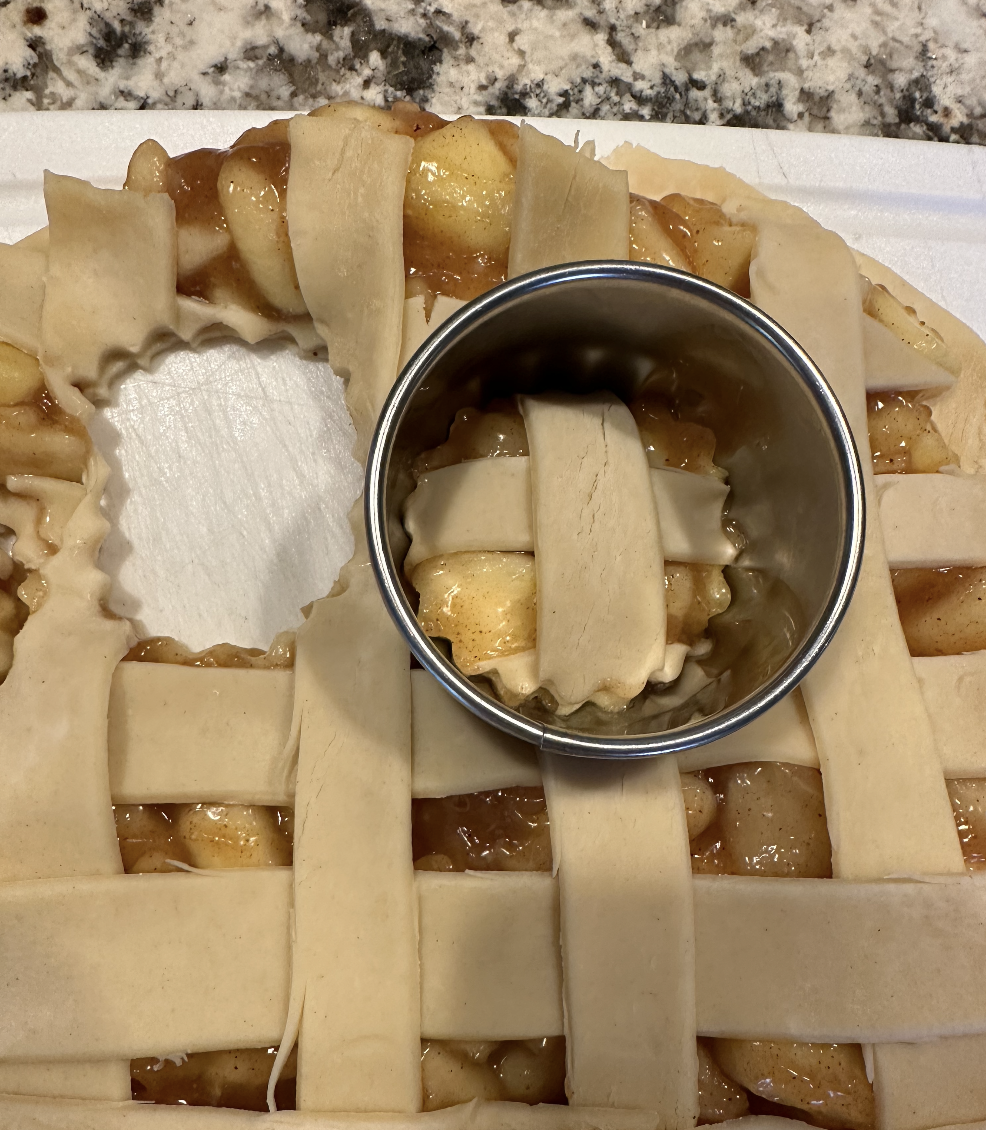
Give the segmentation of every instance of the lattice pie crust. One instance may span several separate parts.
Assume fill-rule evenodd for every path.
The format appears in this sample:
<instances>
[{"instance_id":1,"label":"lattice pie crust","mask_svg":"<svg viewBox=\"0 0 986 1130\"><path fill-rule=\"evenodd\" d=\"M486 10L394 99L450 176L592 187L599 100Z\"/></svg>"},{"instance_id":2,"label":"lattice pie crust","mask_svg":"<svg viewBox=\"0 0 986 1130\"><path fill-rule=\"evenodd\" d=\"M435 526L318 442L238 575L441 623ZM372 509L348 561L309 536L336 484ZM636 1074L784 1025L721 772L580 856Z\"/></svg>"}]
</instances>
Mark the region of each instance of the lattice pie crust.
<instances>
[{"instance_id":1,"label":"lattice pie crust","mask_svg":"<svg viewBox=\"0 0 986 1130\"><path fill-rule=\"evenodd\" d=\"M47 174L48 231L0 251L0 341L40 361L45 390L19 360L24 396L6 390L0 425L0 520L16 533L12 559L0 560L14 661L0 690L0 1085L3 1128L345 1126L681 1130L698 1119L696 1037L862 1045L880 1130L917 1130L986 1118L986 884L966 870L945 778L986 778L986 652L910 658L888 570L986 566L986 349L965 325L791 205L768 199L727 173L623 146L602 162L527 129L500 137L500 165L470 119L453 127L488 179L459 178L461 209L437 216L450 241L461 237L477 198L489 238L471 251L472 275L452 277L419 234L430 203L404 186L419 144L446 132L346 107L282 124L261 138L290 146L290 169L261 170L256 199L286 175L259 236L229 223L246 272L272 255L260 298L207 272L229 249L166 192L167 155L146 149L120 192ZM113 378L179 341L279 336L327 356L346 381L360 459L400 362L461 299L536 266L595 258L652 258L716 275L696 236L691 258L647 228L639 209L673 194L708 202L747 245L748 280L720 275L784 325L816 360L839 395L862 450L868 449L866 394L927 390L937 432L959 464L947 472L866 480L869 535L858 591L842 630L801 690L742 733L693 753L630 766L577 763L536 753L479 726L416 670L380 603L361 540L333 595L316 601L297 637L294 671L121 662L135 642L131 626L106 612L107 579L95 562L107 526L98 507L108 470L83 428ZM821 769L833 879L692 874L680 774L748 762L784 763ZM294 867L123 875L112 805L209 801L295 807ZM447 872L412 869L411 800L540 785L547 797L554 871ZM421 1040L522 1040L565 1035L569 1106L481 1101L422 1114ZM297 1044L297 1112L280 1115L140 1105L129 1100L130 1059L279 1045L275 1076ZM426 266L405 286L405 251ZM9 613L15 587L31 614Z\"/></svg>"}]
</instances>

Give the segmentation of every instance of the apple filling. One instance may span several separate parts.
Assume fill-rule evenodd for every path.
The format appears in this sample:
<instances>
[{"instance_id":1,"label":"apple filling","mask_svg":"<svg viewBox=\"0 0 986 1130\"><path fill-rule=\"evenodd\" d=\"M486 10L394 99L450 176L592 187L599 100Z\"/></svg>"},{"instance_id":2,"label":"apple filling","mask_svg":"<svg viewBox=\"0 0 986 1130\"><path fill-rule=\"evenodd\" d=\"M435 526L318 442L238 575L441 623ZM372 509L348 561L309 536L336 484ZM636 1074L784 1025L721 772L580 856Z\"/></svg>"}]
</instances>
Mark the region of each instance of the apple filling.
<instances>
[{"instance_id":1,"label":"apple filling","mask_svg":"<svg viewBox=\"0 0 986 1130\"><path fill-rule=\"evenodd\" d=\"M450 122L407 101L398 101L387 111L350 102L333 103L312 111L312 117L338 116L356 119L382 131L411 137L414 143L405 186L403 217L403 251L407 297L423 295L429 316L437 293L468 301L505 279L518 129L509 123L479 120L466 116Z\"/></svg>"},{"instance_id":2,"label":"apple filling","mask_svg":"<svg viewBox=\"0 0 986 1130\"><path fill-rule=\"evenodd\" d=\"M697 807L703 826L691 839L692 868L695 873L820 878L832 877L831 847L827 830L821 773L814 768L781 763L767 762L732 765L691 775L690 790L685 793L688 814Z\"/></svg>"},{"instance_id":3,"label":"apple filling","mask_svg":"<svg viewBox=\"0 0 986 1130\"><path fill-rule=\"evenodd\" d=\"M470 460L501 457L522 457L530 454L524 421L513 400L501 399L490 402L486 409L467 407L458 410L450 427L448 439L439 446L421 453L414 462L413 472L416 482L423 474Z\"/></svg>"},{"instance_id":4,"label":"apple filling","mask_svg":"<svg viewBox=\"0 0 986 1130\"><path fill-rule=\"evenodd\" d=\"M720 207L712 202L675 193L665 196L660 202L632 193L630 212L630 259L638 261L650 262L685 270L732 290L745 298L750 295L749 270L755 243L755 232L752 226L732 221Z\"/></svg>"},{"instance_id":5,"label":"apple filling","mask_svg":"<svg viewBox=\"0 0 986 1130\"><path fill-rule=\"evenodd\" d=\"M947 465L958 463L958 458L950 451L934 424L930 407L915 400L918 394L881 392L867 395L868 427L874 474L906 473L932 473Z\"/></svg>"},{"instance_id":6,"label":"apple filling","mask_svg":"<svg viewBox=\"0 0 986 1130\"><path fill-rule=\"evenodd\" d=\"M836 1130L868 1130L874 1123L872 1086L867 1082L859 1045L823 1045L789 1041L699 1040L699 1124L715 1124L751 1113L776 1114L803 1119L807 1113L815 1125ZM472 1041L422 1041L423 1110L431 1111L475 1100L564 1103L565 1054L562 1036L538 1040L494 1042Z\"/></svg>"},{"instance_id":7,"label":"apple filling","mask_svg":"<svg viewBox=\"0 0 986 1130\"><path fill-rule=\"evenodd\" d=\"M778 762L753 762L682 774L681 783L694 873L801 878L831 878L832 868L821 775L815 768ZM419 799L412 801L412 847L415 869L455 872L470 870L551 871L551 851L548 815L542 788L525 787L438 798ZM986 868L986 780L966 779L947 782L967 863L973 869Z\"/></svg>"},{"instance_id":8,"label":"apple filling","mask_svg":"<svg viewBox=\"0 0 986 1130\"><path fill-rule=\"evenodd\" d=\"M698 1040L699 1124L714 1124L752 1113L781 1115L804 1120L806 1114L815 1125L836 1130L870 1130L874 1123L873 1090L866 1077L859 1045L823 1045L789 1041ZM538 1040L495 1042L471 1041L422 1041L423 1107L427 1112L475 1100L564 1103L565 1045L562 1036Z\"/></svg>"},{"instance_id":9,"label":"apple filling","mask_svg":"<svg viewBox=\"0 0 986 1130\"><path fill-rule=\"evenodd\" d=\"M286 201L290 154L286 120L246 132L227 150L200 149L171 158L156 141L146 141L132 154L125 188L145 193L166 192L175 204L178 250L177 293L221 306L234 305L262 316L279 319L304 316L307 312L297 281L287 225Z\"/></svg>"},{"instance_id":10,"label":"apple filling","mask_svg":"<svg viewBox=\"0 0 986 1130\"><path fill-rule=\"evenodd\" d=\"M126 656L125 661L165 663L183 666L270 669L290 669L294 667L295 633L290 630L278 634L266 652L258 648L248 648L227 643L217 644L198 652L192 652L184 645L171 637L151 637L137 642Z\"/></svg>"},{"instance_id":11,"label":"apple filling","mask_svg":"<svg viewBox=\"0 0 986 1130\"><path fill-rule=\"evenodd\" d=\"M531 653L536 645L536 579L534 554L527 553L492 552L457 552L425 560L413 570L411 582L419 594L418 621L426 635L449 640L454 662L466 675L482 674L493 664L513 656Z\"/></svg>"},{"instance_id":12,"label":"apple filling","mask_svg":"<svg viewBox=\"0 0 986 1130\"><path fill-rule=\"evenodd\" d=\"M932 409L922 400L928 393L919 391L874 391L867 395L867 421L874 474L933 473L948 465L959 463L958 457L948 447L932 419ZM899 341L937 366L943 381L960 375L961 364L935 329L921 321L914 309L902 303L883 285L875 285L863 278L863 307L865 314L894 335ZM929 381L936 370L928 368Z\"/></svg>"},{"instance_id":13,"label":"apple filling","mask_svg":"<svg viewBox=\"0 0 986 1130\"><path fill-rule=\"evenodd\" d=\"M115 805L114 812L124 869L127 874L172 872L187 867L213 869L290 866L293 852L293 809L262 806L215 804L176 804L172 805ZM221 1051L132 1060L130 1067L133 1099L167 1105L219 1106L258 1111L267 1109L267 1085L276 1048ZM293 1109L297 1057L292 1054L277 1085L276 1096L280 1109Z\"/></svg>"},{"instance_id":14,"label":"apple filling","mask_svg":"<svg viewBox=\"0 0 986 1130\"><path fill-rule=\"evenodd\" d=\"M649 465L654 468L674 468L702 475L713 475L720 479L725 477L725 472L714 463L716 440L714 432L703 425L683 419L670 398L659 393L649 391L643 393L630 403L629 407L639 430Z\"/></svg>"},{"instance_id":15,"label":"apple filling","mask_svg":"<svg viewBox=\"0 0 986 1130\"><path fill-rule=\"evenodd\" d=\"M867 1079L861 1046L857 1044L820 1044L792 1041L759 1041L724 1039L709 1039L699 1044L728 1079L744 1088L750 1114L780 1115L802 1120L830 1130L871 1130L875 1123L875 1104L872 1086ZM722 1121L722 1118L707 1118L704 1109L699 1121Z\"/></svg>"},{"instance_id":16,"label":"apple filling","mask_svg":"<svg viewBox=\"0 0 986 1130\"><path fill-rule=\"evenodd\" d=\"M699 1124L712 1124L731 1120L749 1114L749 1098L747 1092L721 1069L709 1050L708 1042L700 1037L697 1042L699 1069L698 1074Z\"/></svg>"},{"instance_id":17,"label":"apple filling","mask_svg":"<svg viewBox=\"0 0 986 1130\"><path fill-rule=\"evenodd\" d=\"M187 867L214 869L291 866L293 851L293 809L267 806L199 803L163 805L115 805L114 812L124 871L129 874L170 872Z\"/></svg>"},{"instance_id":18,"label":"apple filling","mask_svg":"<svg viewBox=\"0 0 986 1130\"><path fill-rule=\"evenodd\" d=\"M442 122L415 139L405 191L404 214L404 253L407 296L424 295L428 314L437 293L468 301L506 280L518 138L518 128L510 123L463 117L450 124Z\"/></svg>"},{"instance_id":19,"label":"apple filling","mask_svg":"<svg viewBox=\"0 0 986 1130\"><path fill-rule=\"evenodd\" d=\"M412 571L411 582L419 594L418 620L427 635L450 640L454 662L466 674L484 674L498 661L530 652L536 647L536 579L534 554L501 552L459 552L425 560ZM667 604L667 643L684 643L690 648L699 648L705 640L710 619L727 609L732 597L721 567L667 561L665 568L665 592ZM511 695L506 689L500 695L507 701Z\"/></svg>"},{"instance_id":20,"label":"apple filling","mask_svg":"<svg viewBox=\"0 0 986 1130\"><path fill-rule=\"evenodd\" d=\"M495 871L551 871L551 849L544 791L539 787L521 787L440 798L416 799L412 801L412 849L415 869L447 872L472 870Z\"/></svg>"},{"instance_id":21,"label":"apple filling","mask_svg":"<svg viewBox=\"0 0 986 1130\"><path fill-rule=\"evenodd\" d=\"M821 773L815 768L773 762L756 762L682 774L681 783L694 873L822 878L831 876L831 849L827 831ZM412 802L412 847L415 869L460 872L468 870L550 871L552 866L548 813L542 787L524 787L437 798L417 799Z\"/></svg>"},{"instance_id":22,"label":"apple filling","mask_svg":"<svg viewBox=\"0 0 986 1130\"><path fill-rule=\"evenodd\" d=\"M932 569L900 569L891 571L898 611L911 656L939 656L954 655L986 649L986 567L949 567Z\"/></svg>"},{"instance_id":23,"label":"apple filling","mask_svg":"<svg viewBox=\"0 0 986 1130\"><path fill-rule=\"evenodd\" d=\"M506 280L519 138L517 127L507 122L463 117L449 124L419 111L418 128L405 191L404 224L404 253L408 296L424 295L428 314L437 294L468 301ZM732 221L716 203L673 193L659 202L636 194L631 196L629 242L631 259L670 266L699 275L749 297L749 268L754 245L753 227ZM413 117L413 110L395 107L391 114Z\"/></svg>"},{"instance_id":24,"label":"apple filling","mask_svg":"<svg viewBox=\"0 0 986 1130\"><path fill-rule=\"evenodd\" d=\"M172 159L152 141L135 152L126 183L132 191L167 192L177 207L179 294L284 320L306 317L288 236L285 203L291 152L284 122L245 133L229 150L201 150ZM450 124L405 105L389 113L366 110L366 120L416 139L404 199L407 294L472 299L505 279L518 137L513 125L464 118ZM820 773L807 767L752 762L681 777L694 873L824 878L832 873ZM752 1112L807 1116L818 1125L866 1130L874 1123L873 1098L858 1045L820 1045L786 1041L702 1040L698 1046L701 1122L718 1122ZM536 645L536 586L532 553L470 551L426 559L412 570L426 632L449 639L462 670L532 651ZM200 868L289 866L292 859L292 809L206 803L115 806L121 853L127 874L172 871L177 864ZM515 789L413 802L414 867L426 870L551 870L548 816L542 789ZM521 1041L421 1041L424 1109L435 1110L475 1098L563 1103L566 1048L561 1037ZM748 295L754 232L709 202L674 194L658 202L634 195L631 202L630 258L679 267ZM0 475L34 474L80 483L90 446L83 428L50 401L35 359L0 343ZM131 1062L134 1098L153 1102L263 1110L274 1048L210 1052ZM986 569L901 570L893 577L909 646L914 655L951 655L986 646L978 612ZM869 403L874 466L879 473L935 471L955 459L931 422L931 411L909 394L880 394ZM666 563L667 641L701 651L711 619L726 609L732 597L720 566L670 561ZM706 428L680 419L673 404L655 398L631 406L651 466L716 477L715 436ZM462 410L446 443L423 456L420 473L475 459L528 455L526 431L515 407ZM195 654L167 637L141 641L126 658L198 666L290 668L294 660L289 632L267 652L221 644ZM8 556L0 556L0 677L8 669L13 636L44 596L39 582ZM986 781L947 783L969 868L986 868ZM944 346L934 331L901 322L901 337L945 366ZM866 313L896 327L900 315L877 288L869 288ZM296 1059L291 1056L278 1085L279 1106L292 1108Z\"/></svg>"},{"instance_id":25,"label":"apple filling","mask_svg":"<svg viewBox=\"0 0 986 1130\"><path fill-rule=\"evenodd\" d=\"M47 390L38 359L6 343L0 342L0 484L0 524L0 529L9 528L15 536L0 546L0 682L5 677L13 662L13 640L31 612L36 611L44 601L45 587L37 566L57 549L55 526L61 524L39 507L30 486L32 475L66 484L58 490L66 496L79 490L90 453L90 441L84 426L55 403ZM12 544L23 536L23 547Z\"/></svg>"},{"instance_id":26,"label":"apple filling","mask_svg":"<svg viewBox=\"0 0 986 1130\"><path fill-rule=\"evenodd\" d=\"M967 867L971 872L986 871L986 779L948 779L946 783Z\"/></svg>"},{"instance_id":27,"label":"apple filling","mask_svg":"<svg viewBox=\"0 0 986 1130\"><path fill-rule=\"evenodd\" d=\"M804 1119L808 1114L813 1124L833 1130L870 1130L874 1123L873 1087L867 1082L859 1044L826 1045L789 1041L698 1040L699 1124L714 1124L754 1113ZM564 1038L557 1037L538 1040L494 1042L472 1041L422 1041L423 1110L435 1110L475 1100L564 1103Z\"/></svg>"},{"instance_id":28,"label":"apple filling","mask_svg":"<svg viewBox=\"0 0 986 1130\"><path fill-rule=\"evenodd\" d=\"M267 1087L277 1047L259 1049L245 1049L174 1055L164 1058L155 1057L132 1060L130 1067L132 1096L134 1100L162 1105L206 1106L267 1112ZM275 1089L275 1097L279 1110L295 1109L297 1059L296 1052L292 1052L284 1066Z\"/></svg>"},{"instance_id":29,"label":"apple filling","mask_svg":"<svg viewBox=\"0 0 986 1130\"><path fill-rule=\"evenodd\" d=\"M902 303L883 284L872 284L868 278L862 277L863 295L862 302L864 313L893 333L898 339L953 376L958 377L962 368L961 361L956 357L936 330L920 319L915 309Z\"/></svg>"},{"instance_id":30,"label":"apple filling","mask_svg":"<svg viewBox=\"0 0 986 1130\"><path fill-rule=\"evenodd\" d=\"M288 121L284 119L245 133L227 150L202 149L171 158L156 141L146 141L133 153L125 187L140 192L167 192L175 204L178 242L178 293L221 306L233 305L267 318L282 321L306 317L307 309L298 282L289 236L286 205L290 158ZM469 300L505 279L518 129L509 123L479 121L468 116L450 123L409 103L398 103L389 111L343 102L320 107L311 115L351 118L387 132L413 137L414 147L405 189L404 255L408 294L425 294L429 310L437 292Z\"/></svg>"},{"instance_id":31,"label":"apple filling","mask_svg":"<svg viewBox=\"0 0 986 1130\"><path fill-rule=\"evenodd\" d=\"M804 767L771 763L754 763L681 776L694 873L820 877L831 876L831 858L819 771ZM721 1122L750 1113L810 1114L814 1124L835 1129L867 1130L873 1123L871 1090L862 1069L859 1045L818 1045L794 1042L699 1040L700 1123ZM429 870L551 870L551 857L547 810L541 788L518 788L414 801L412 839L415 868ZM422 1077L427 1111L476 1099L563 1102L564 1041L557 1039L518 1043L423 1042ZM986 791L965 801L966 815L974 802L986 804ZM520 1091L512 1081L515 1070L525 1082Z\"/></svg>"},{"instance_id":32,"label":"apple filling","mask_svg":"<svg viewBox=\"0 0 986 1130\"><path fill-rule=\"evenodd\" d=\"M422 1040L422 1060L423 1110L437 1110L477 1099L529 1103L565 1104L565 1042L563 1036L519 1041L456 1041Z\"/></svg>"},{"instance_id":33,"label":"apple filling","mask_svg":"<svg viewBox=\"0 0 986 1130\"><path fill-rule=\"evenodd\" d=\"M56 405L47 390L40 365L36 358L6 343L0 342L0 480L12 475L38 475L81 483L90 448L89 438L82 424Z\"/></svg>"}]
</instances>

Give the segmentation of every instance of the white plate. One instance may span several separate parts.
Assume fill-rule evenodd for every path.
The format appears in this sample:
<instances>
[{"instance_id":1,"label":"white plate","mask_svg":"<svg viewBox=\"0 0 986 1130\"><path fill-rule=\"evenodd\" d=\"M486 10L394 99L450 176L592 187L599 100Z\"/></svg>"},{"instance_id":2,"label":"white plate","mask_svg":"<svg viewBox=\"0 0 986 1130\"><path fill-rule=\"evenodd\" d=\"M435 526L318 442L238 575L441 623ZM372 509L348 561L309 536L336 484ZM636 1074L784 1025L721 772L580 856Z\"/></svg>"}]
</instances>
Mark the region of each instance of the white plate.
<instances>
[{"instance_id":1,"label":"white plate","mask_svg":"<svg viewBox=\"0 0 986 1130\"><path fill-rule=\"evenodd\" d=\"M300 361L289 353L222 345L202 355L175 352L151 373L129 376L117 390L113 405L101 410L93 432L116 470L105 504L115 527L100 561L114 579L113 608L136 619L144 634L171 634L197 649L222 640L265 648L276 631L300 623L300 607L327 591L352 548L344 517L359 488L360 472L348 453L353 438L338 382L326 365ZM576 129L603 154L628 140L667 155L725 167L769 194L795 202L860 250L884 262L986 337L986 149L884 139L712 127L540 119L537 128L571 142ZM121 186L131 152L146 137L155 137L171 154L203 146L224 147L246 128L286 115L237 112L150 112L0 114L0 240L14 241L46 224L41 179L45 167L111 188Z\"/></svg>"}]
</instances>

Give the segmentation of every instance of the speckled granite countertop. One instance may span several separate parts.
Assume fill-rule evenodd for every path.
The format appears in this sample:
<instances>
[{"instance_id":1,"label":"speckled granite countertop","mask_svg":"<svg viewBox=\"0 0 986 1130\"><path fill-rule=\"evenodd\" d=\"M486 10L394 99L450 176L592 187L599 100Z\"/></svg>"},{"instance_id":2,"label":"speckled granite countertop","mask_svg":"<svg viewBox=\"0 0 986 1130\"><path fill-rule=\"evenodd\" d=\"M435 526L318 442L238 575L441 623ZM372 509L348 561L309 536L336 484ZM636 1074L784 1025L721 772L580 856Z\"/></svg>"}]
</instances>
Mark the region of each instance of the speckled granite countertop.
<instances>
[{"instance_id":1,"label":"speckled granite countertop","mask_svg":"<svg viewBox=\"0 0 986 1130\"><path fill-rule=\"evenodd\" d=\"M361 98L379 103L407 96L436 111L616 118L788 128L986 143L986 0L437 0L43 0L0 0L0 107L12 110L39 108L223 108L306 109L328 99Z\"/></svg>"}]
</instances>

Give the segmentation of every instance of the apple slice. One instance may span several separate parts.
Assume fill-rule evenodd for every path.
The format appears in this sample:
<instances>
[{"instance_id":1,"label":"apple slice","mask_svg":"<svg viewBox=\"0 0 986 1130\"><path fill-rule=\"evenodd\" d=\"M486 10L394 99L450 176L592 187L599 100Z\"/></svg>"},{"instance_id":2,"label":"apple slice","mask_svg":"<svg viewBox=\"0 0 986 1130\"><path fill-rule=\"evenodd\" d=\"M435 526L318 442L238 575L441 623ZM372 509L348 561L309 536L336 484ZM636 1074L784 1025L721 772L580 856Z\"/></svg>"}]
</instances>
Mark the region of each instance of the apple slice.
<instances>
[{"instance_id":1,"label":"apple slice","mask_svg":"<svg viewBox=\"0 0 986 1130\"><path fill-rule=\"evenodd\" d=\"M263 296L275 308L289 315L304 315L307 311L298 282L289 238L286 213L287 175L290 149L285 145L269 144L234 148L222 164L218 181L219 196L228 228L241 260Z\"/></svg>"},{"instance_id":2,"label":"apple slice","mask_svg":"<svg viewBox=\"0 0 986 1130\"><path fill-rule=\"evenodd\" d=\"M0 342L0 406L11 406L30 400L44 389L44 378L39 364L36 358L4 342Z\"/></svg>"}]
</instances>

